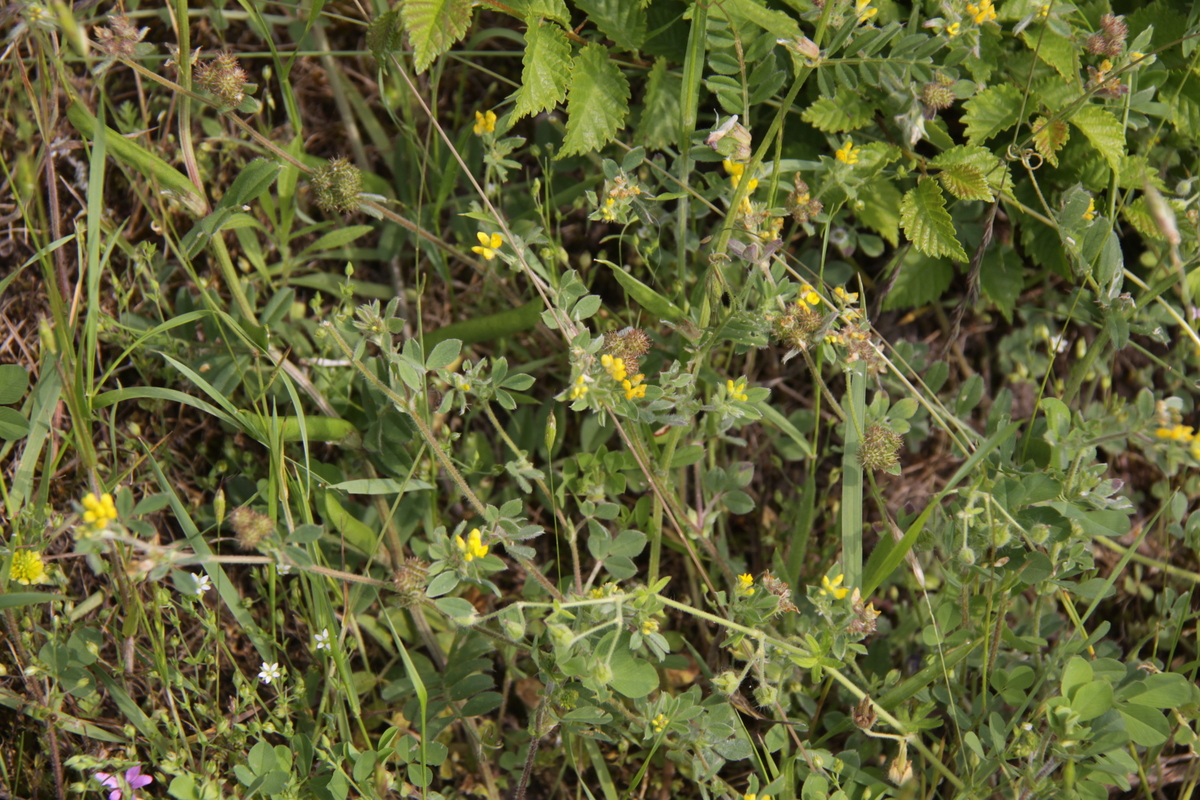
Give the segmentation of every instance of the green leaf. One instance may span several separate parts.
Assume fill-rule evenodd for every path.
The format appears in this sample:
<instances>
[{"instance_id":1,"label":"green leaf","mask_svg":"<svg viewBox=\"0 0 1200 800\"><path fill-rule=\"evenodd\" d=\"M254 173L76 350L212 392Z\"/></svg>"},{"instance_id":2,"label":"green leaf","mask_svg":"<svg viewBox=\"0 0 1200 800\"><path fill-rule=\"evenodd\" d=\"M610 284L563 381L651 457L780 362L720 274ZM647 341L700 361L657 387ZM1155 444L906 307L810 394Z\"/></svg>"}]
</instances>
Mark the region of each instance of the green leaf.
<instances>
[{"instance_id":1,"label":"green leaf","mask_svg":"<svg viewBox=\"0 0 1200 800\"><path fill-rule=\"evenodd\" d=\"M30 423L21 413L14 409L6 407L0 407L0 440L13 440L25 437L30 432Z\"/></svg>"},{"instance_id":2,"label":"green leaf","mask_svg":"<svg viewBox=\"0 0 1200 800\"><path fill-rule=\"evenodd\" d=\"M326 250L333 250L344 246L373 231L373 226L365 225L338 227L323 235L302 251L301 256Z\"/></svg>"},{"instance_id":3,"label":"green leaf","mask_svg":"<svg viewBox=\"0 0 1200 800\"><path fill-rule=\"evenodd\" d=\"M1078 45L1067 37L1057 32L1050 26L1031 26L1022 32L1022 38L1029 48L1036 51L1039 58L1052 67L1068 82L1078 86L1080 67Z\"/></svg>"},{"instance_id":4,"label":"green leaf","mask_svg":"<svg viewBox=\"0 0 1200 800\"><path fill-rule=\"evenodd\" d=\"M1121 212L1126 221L1130 223L1144 239L1159 241L1165 241L1165 237L1163 236L1147 206L1145 196L1139 196L1133 202L1126 205L1122 208Z\"/></svg>"},{"instance_id":5,"label":"green leaf","mask_svg":"<svg viewBox=\"0 0 1200 800\"><path fill-rule=\"evenodd\" d=\"M781 38L790 40L797 39L801 36L800 26L796 20L784 12L768 8L754 0L728 0L726 10L742 17L767 31L777 39Z\"/></svg>"},{"instance_id":6,"label":"green leaf","mask_svg":"<svg viewBox=\"0 0 1200 800\"><path fill-rule=\"evenodd\" d=\"M571 26L570 14L563 0L517 0L511 4L521 15L528 25L532 26L542 18L553 20L558 22L565 26Z\"/></svg>"},{"instance_id":7,"label":"green leaf","mask_svg":"<svg viewBox=\"0 0 1200 800\"><path fill-rule=\"evenodd\" d=\"M859 199L864 203L855 213L859 220L874 230L894 247L898 246L899 240L900 208L902 196L899 190L891 181L880 179L870 184L859 191Z\"/></svg>"},{"instance_id":8,"label":"green leaf","mask_svg":"<svg viewBox=\"0 0 1200 800\"><path fill-rule=\"evenodd\" d=\"M839 87L834 97L822 97L805 109L801 116L803 120L824 132L845 132L859 129L871 123L875 107L863 101L855 92Z\"/></svg>"},{"instance_id":9,"label":"green leaf","mask_svg":"<svg viewBox=\"0 0 1200 800\"><path fill-rule=\"evenodd\" d=\"M684 312L668 299L616 265L606 261L601 262L610 267L614 276L625 290L629 297L640 305L647 311L662 319L677 323L685 317Z\"/></svg>"},{"instance_id":10,"label":"green leaf","mask_svg":"<svg viewBox=\"0 0 1200 800\"><path fill-rule=\"evenodd\" d=\"M1033 139L1035 147L1040 155L1051 165L1057 167L1058 163L1057 153L1066 143L1069 139L1069 125L1062 119L1050 120L1043 116L1036 119L1033 124Z\"/></svg>"},{"instance_id":11,"label":"green leaf","mask_svg":"<svg viewBox=\"0 0 1200 800\"><path fill-rule=\"evenodd\" d=\"M57 600L67 599L62 595L38 592L13 592L0 594L0 609L9 609Z\"/></svg>"},{"instance_id":12,"label":"green leaf","mask_svg":"<svg viewBox=\"0 0 1200 800\"><path fill-rule=\"evenodd\" d=\"M891 290L887 295L882 306L886 310L916 307L935 301L946 291L953 279L954 271L951 265L941 259L930 259L912 251L899 268L900 272Z\"/></svg>"},{"instance_id":13,"label":"green leaf","mask_svg":"<svg viewBox=\"0 0 1200 800\"><path fill-rule=\"evenodd\" d=\"M18 402L24 394L28 385L29 373L25 368L15 364L0 365L0 405L8 405Z\"/></svg>"},{"instance_id":14,"label":"green leaf","mask_svg":"<svg viewBox=\"0 0 1200 800\"><path fill-rule=\"evenodd\" d=\"M591 22L620 48L629 51L637 51L645 40L646 30L646 17L641 3L637 0L576 0L576 5L586 12Z\"/></svg>"},{"instance_id":15,"label":"green leaf","mask_svg":"<svg viewBox=\"0 0 1200 800\"><path fill-rule=\"evenodd\" d=\"M414 65L418 73L425 71L432 62L464 36L471 22L471 0L406 0L401 6L401 11L414 53Z\"/></svg>"},{"instance_id":16,"label":"green leaf","mask_svg":"<svg viewBox=\"0 0 1200 800\"><path fill-rule=\"evenodd\" d=\"M1125 701L1132 704L1156 708L1172 708L1182 706L1188 703L1192 693L1193 685L1182 675L1175 673L1160 673L1147 675L1145 680L1126 687L1122 694Z\"/></svg>"},{"instance_id":17,"label":"green leaf","mask_svg":"<svg viewBox=\"0 0 1200 800\"><path fill-rule=\"evenodd\" d=\"M1103 680L1093 680L1078 688L1071 696L1071 708L1078 714L1081 721L1088 721L1095 719L1108 711L1113 706L1113 690L1111 684Z\"/></svg>"},{"instance_id":18,"label":"green leaf","mask_svg":"<svg viewBox=\"0 0 1200 800\"><path fill-rule=\"evenodd\" d=\"M945 206L943 193L935 180L927 175L918 180L918 185L905 194L901 207L901 220L906 236L920 252L936 257L945 256L964 263L967 259L966 254L956 237L952 219Z\"/></svg>"},{"instance_id":19,"label":"green leaf","mask_svg":"<svg viewBox=\"0 0 1200 800\"><path fill-rule=\"evenodd\" d=\"M1018 122L1021 108L1021 90L1008 82L988 88L963 103L964 110L963 121L966 125L966 134L970 144L977 144L1012 126Z\"/></svg>"},{"instance_id":20,"label":"green leaf","mask_svg":"<svg viewBox=\"0 0 1200 800\"><path fill-rule=\"evenodd\" d=\"M1085 105L1079 109L1070 120L1084 135L1105 160L1114 172L1119 172L1122 159L1125 153L1125 140L1124 129L1120 121L1110 112L1099 106Z\"/></svg>"},{"instance_id":21,"label":"green leaf","mask_svg":"<svg viewBox=\"0 0 1200 800\"><path fill-rule=\"evenodd\" d=\"M973 166L962 164L956 164L941 171L938 176L944 188L957 198L967 200L992 201L994 197L986 180L981 172Z\"/></svg>"},{"instance_id":22,"label":"green leaf","mask_svg":"<svg viewBox=\"0 0 1200 800\"><path fill-rule=\"evenodd\" d=\"M618 641L609 663L614 675L608 685L615 691L628 698L633 699L644 697L659 687L658 673L650 663L633 655L628 649L629 633L622 633ZM608 637L604 637L596 652L606 652L606 644Z\"/></svg>"},{"instance_id":23,"label":"green leaf","mask_svg":"<svg viewBox=\"0 0 1200 800\"><path fill-rule=\"evenodd\" d=\"M660 57L656 61L647 78L647 85L642 112L637 134L637 139L650 149L662 149L675 142L678 135L680 108L680 97L682 93L682 78L668 71L666 59Z\"/></svg>"},{"instance_id":24,"label":"green leaf","mask_svg":"<svg viewBox=\"0 0 1200 800\"><path fill-rule=\"evenodd\" d=\"M980 271L980 286L989 299L996 305L1006 320L1011 321L1017 300L1024 286L1022 266L1013 250L1009 246L990 250L985 254Z\"/></svg>"},{"instance_id":25,"label":"green leaf","mask_svg":"<svg viewBox=\"0 0 1200 800\"><path fill-rule=\"evenodd\" d=\"M513 120L551 110L566 97L570 77L571 61L571 47L565 33L556 23L530 23L525 35L526 48L523 58L522 84L515 94Z\"/></svg>"},{"instance_id":26,"label":"green leaf","mask_svg":"<svg viewBox=\"0 0 1200 800\"><path fill-rule=\"evenodd\" d=\"M600 148L613 139L617 131L622 128L628 111L629 85L619 68L609 60L607 48L595 43L586 46L573 61L571 86L568 95L568 115L566 136L557 158L586 153Z\"/></svg>"},{"instance_id":27,"label":"green leaf","mask_svg":"<svg viewBox=\"0 0 1200 800\"><path fill-rule=\"evenodd\" d=\"M462 347L462 342L457 339L448 339L439 343L433 350L426 361L425 366L427 370L441 370L451 365L458 357Z\"/></svg>"},{"instance_id":28,"label":"green leaf","mask_svg":"<svg viewBox=\"0 0 1200 800\"><path fill-rule=\"evenodd\" d=\"M1127 732L1135 745L1146 747L1156 747L1165 743L1170 737L1170 726L1167 720L1161 712L1144 706L1124 705L1118 709L1125 723Z\"/></svg>"}]
</instances>

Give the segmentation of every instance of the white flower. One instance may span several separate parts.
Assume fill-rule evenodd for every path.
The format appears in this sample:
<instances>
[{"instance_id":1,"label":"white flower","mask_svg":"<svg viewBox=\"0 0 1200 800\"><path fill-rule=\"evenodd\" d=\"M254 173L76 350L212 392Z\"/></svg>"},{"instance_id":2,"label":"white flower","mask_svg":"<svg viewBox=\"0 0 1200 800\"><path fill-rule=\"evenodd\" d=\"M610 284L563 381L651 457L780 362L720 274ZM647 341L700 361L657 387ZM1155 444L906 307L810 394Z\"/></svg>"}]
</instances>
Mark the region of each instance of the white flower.
<instances>
[{"instance_id":1,"label":"white flower","mask_svg":"<svg viewBox=\"0 0 1200 800\"><path fill-rule=\"evenodd\" d=\"M207 574L203 575L195 576L195 581L196 585L195 592L196 596L203 596L208 590L212 588L210 578Z\"/></svg>"},{"instance_id":2,"label":"white flower","mask_svg":"<svg viewBox=\"0 0 1200 800\"><path fill-rule=\"evenodd\" d=\"M281 679L283 675L283 670L278 663L271 663L263 662L263 666L259 673L259 678L267 685L271 684L274 680Z\"/></svg>"},{"instance_id":3,"label":"white flower","mask_svg":"<svg viewBox=\"0 0 1200 800\"><path fill-rule=\"evenodd\" d=\"M329 630L326 628L315 635L316 646L316 650L331 650L330 637Z\"/></svg>"},{"instance_id":4,"label":"white flower","mask_svg":"<svg viewBox=\"0 0 1200 800\"><path fill-rule=\"evenodd\" d=\"M292 566L289 564L281 564L277 564L277 571L280 576L285 576L291 574Z\"/></svg>"},{"instance_id":5,"label":"white flower","mask_svg":"<svg viewBox=\"0 0 1200 800\"><path fill-rule=\"evenodd\" d=\"M1068 341L1064 336L1058 335L1053 335L1049 341L1050 347L1053 352L1060 354L1066 352L1068 345Z\"/></svg>"}]
</instances>

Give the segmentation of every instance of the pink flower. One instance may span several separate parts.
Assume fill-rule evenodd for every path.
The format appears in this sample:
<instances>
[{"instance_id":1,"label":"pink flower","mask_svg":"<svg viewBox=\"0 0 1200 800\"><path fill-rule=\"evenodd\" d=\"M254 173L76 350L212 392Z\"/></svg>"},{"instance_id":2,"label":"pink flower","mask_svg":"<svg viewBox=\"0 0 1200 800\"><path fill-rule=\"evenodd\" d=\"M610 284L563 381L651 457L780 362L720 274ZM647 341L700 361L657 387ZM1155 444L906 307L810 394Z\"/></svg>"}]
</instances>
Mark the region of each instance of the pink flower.
<instances>
[{"instance_id":1,"label":"pink flower","mask_svg":"<svg viewBox=\"0 0 1200 800\"><path fill-rule=\"evenodd\" d=\"M103 772L98 772L94 776L103 786L112 790L108 796L108 800L123 800L123 793L120 778ZM124 778L125 782L132 791L152 783L153 778L148 775L142 775L140 765L129 768L125 773ZM134 800L136 796L131 790L130 799Z\"/></svg>"}]
</instances>

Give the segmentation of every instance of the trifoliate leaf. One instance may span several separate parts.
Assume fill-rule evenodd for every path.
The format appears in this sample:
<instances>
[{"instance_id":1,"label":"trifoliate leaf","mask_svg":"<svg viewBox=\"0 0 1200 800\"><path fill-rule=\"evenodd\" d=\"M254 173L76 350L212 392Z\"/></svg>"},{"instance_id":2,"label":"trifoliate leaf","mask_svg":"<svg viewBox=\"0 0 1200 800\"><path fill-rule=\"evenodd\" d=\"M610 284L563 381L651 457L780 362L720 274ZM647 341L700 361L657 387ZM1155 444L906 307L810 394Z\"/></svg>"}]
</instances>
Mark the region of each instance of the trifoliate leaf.
<instances>
[{"instance_id":1,"label":"trifoliate leaf","mask_svg":"<svg viewBox=\"0 0 1200 800\"><path fill-rule=\"evenodd\" d=\"M901 206L901 220L906 236L920 252L933 256L947 256L955 260L965 262L968 257L955 235L952 219L945 207L943 192L932 177L924 176L918 181L918 185L905 194Z\"/></svg>"},{"instance_id":2,"label":"trifoliate leaf","mask_svg":"<svg viewBox=\"0 0 1200 800\"><path fill-rule=\"evenodd\" d=\"M576 5L588 14L590 21L620 48L629 51L637 51L644 42L646 33L646 15L638 0L576 0Z\"/></svg>"},{"instance_id":3,"label":"trifoliate leaf","mask_svg":"<svg viewBox=\"0 0 1200 800\"><path fill-rule=\"evenodd\" d=\"M414 64L417 72L423 72L438 57L464 36L471 22L471 0L407 0L401 6L401 12L414 52Z\"/></svg>"},{"instance_id":4,"label":"trifoliate leaf","mask_svg":"<svg viewBox=\"0 0 1200 800\"><path fill-rule=\"evenodd\" d=\"M666 58L658 58L649 74L643 109L637 135L638 140L651 149L662 149L674 142L678 135L679 99L682 93L682 78L668 71Z\"/></svg>"},{"instance_id":5,"label":"trifoliate leaf","mask_svg":"<svg viewBox=\"0 0 1200 800\"><path fill-rule=\"evenodd\" d=\"M869 124L873 118L873 106L865 102L855 93L840 87L834 97L821 97L803 112L802 119L822 132L846 132L859 129Z\"/></svg>"},{"instance_id":6,"label":"trifoliate leaf","mask_svg":"<svg viewBox=\"0 0 1200 800\"><path fill-rule=\"evenodd\" d=\"M574 60L568 99L567 131L558 158L593 151L608 143L623 126L628 110L629 87L626 79L617 66L609 60L607 48L594 43L586 46Z\"/></svg>"},{"instance_id":7,"label":"trifoliate leaf","mask_svg":"<svg viewBox=\"0 0 1200 800\"><path fill-rule=\"evenodd\" d=\"M959 199L989 201L995 199L984 176L974 167L964 164L958 164L946 168L940 172L938 176L946 190Z\"/></svg>"},{"instance_id":8,"label":"trifoliate leaf","mask_svg":"<svg viewBox=\"0 0 1200 800\"><path fill-rule=\"evenodd\" d=\"M1043 116L1037 118L1033 124L1033 139L1035 147L1044 160L1053 166L1058 167L1057 152L1064 146L1069 139L1069 126L1064 120L1049 120Z\"/></svg>"},{"instance_id":9,"label":"trifoliate leaf","mask_svg":"<svg viewBox=\"0 0 1200 800\"><path fill-rule=\"evenodd\" d=\"M515 94L513 120L552 109L566 97L571 67L571 47L565 33L556 23L530 23L525 35L526 47L523 57L522 84Z\"/></svg>"},{"instance_id":10,"label":"trifoliate leaf","mask_svg":"<svg viewBox=\"0 0 1200 800\"><path fill-rule=\"evenodd\" d=\"M1125 137L1123 125L1112 113L1097 105L1085 105L1078 109L1070 120L1084 135L1105 160L1114 172L1119 172L1121 160L1125 152Z\"/></svg>"},{"instance_id":11,"label":"trifoliate leaf","mask_svg":"<svg viewBox=\"0 0 1200 800\"><path fill-rule=\"evenodd\" d=\"M965 113L963 119L966 125L966 133L970 144L977 144L1014 125L1019 121L1021 106L1021 90L1011 84L1005 83L988 88L963 103Z\"/></svg>"}]
</instances>

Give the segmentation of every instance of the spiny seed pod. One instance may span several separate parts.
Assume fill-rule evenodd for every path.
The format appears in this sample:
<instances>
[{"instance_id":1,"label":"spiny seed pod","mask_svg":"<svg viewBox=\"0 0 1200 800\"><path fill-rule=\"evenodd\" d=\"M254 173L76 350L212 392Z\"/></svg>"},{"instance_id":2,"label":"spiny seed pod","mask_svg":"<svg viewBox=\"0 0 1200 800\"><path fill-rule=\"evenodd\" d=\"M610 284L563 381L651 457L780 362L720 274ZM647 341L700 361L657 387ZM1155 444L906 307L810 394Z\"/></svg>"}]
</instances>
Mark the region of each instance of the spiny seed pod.
<instances>
[{"instance_id":1,"label":"spiny seed pod","mask_svg":"<svg viewBox=\"0 0 1200 800\"><path fill-rule=\"evenodd\" d=\"M802 350L812 346L815 335L822 327L824 320L822 313L815 308L801 302L789 306L786 313L773 320L773 332L777 340L792 349Z\"/></svg>"},{"instance_id":2,"label":"spiny seed pod","mask_svg":"<svg viewBox=\"0 0 1200 800\"><path fill-rule=\"evenodd\" d=\"M855 725L862 730L868 731L872 728L876 721L877 717L874 707L869 697L864 697L855 707L852 715L852 719Z\"/></svg>"},{"instance_id":3,"label":"spiny seed pod","mask_svg":"<svg viewBox=\"0 0 1200 800\"><path fill-rule=\"evenodd\" d=\"M864 468L879 471L889 471L899 463L898 453L902 443L902 436L884 425L873 424L867 427L858 452L858 458L860 465Z\"/></svg>"},{"instance_id":4,"label":"spiny seed pod","mask_svg":"<svg viewBox=\"0 0 1200 800\"><path fill-rule=\"evenodd\" d=\"M631 326L618 331L606 333L604 337L605 351L614 358L619 358L624 360L626 371L630 375L637 375L640 371L640 358L649 351L651 343L649 338L643 330Z\"/></svg>"},{"instance_id":5,"label":"spiny seed pod","mask_svg":"<svg viewBox=\"0 0 1200 800\"><path fill-rule=\"evenodd\" d=\"M137 46L148 33L149 28L137 29L127 17L119 15L109 16L109 27L97 27L93 29L94 39L99 49L112 58L123 59L133 58L137 52Z\"/></svg>"},{"instance_id":6,"label":"spiny seed pod","mask_svg":"<svg viewBox=\"0 0 1200 800\"><path fill-rule=\"evenodd\" d=\"M314 172L311 182L317 204L323 211L345 213L358 209L362 185L362 175L345 157L338 157L323 165Z\"/></svg>"},{"instance_id":7,"label":"spiny seed pod","mask_svg":"<svg viewBox=\"0 0 1200 800\"><path fill-rule=\"evenodd\" d=\"M1099 33L1090 35L1085 42L1085 49L1090 53L1097 55L1102 55L1107 53L1108 43L1104 36Z\"/></svg>"},{"instance_id":8,"label":"spiny seed pod","mask_svg":"<svg viewBox=\"0 0 1200 800\"><path fill-rule=\"evenodd\" d=\"M995 548L1001 549L1007 546L1012 540L1012 532L1010 526L1005 523L999 523L994 525L991 532L992 536L992 543Z\"/></svg>"},{"instance_id":9,"label":"spiny seed pod","mask_svg":"<svg viewBox=\"0 0 1200 800\"><path fill-rule=\"evenodd\" d=\"M921 96L922 102L926 107L939 111L950 107L956 99L952 89L940 81L925 83L922 89Z\"/></svg>"},{"instance_id":10,"label":"spiny seed pod","mask_svg":"<svg viewBox=\"0 0 1200 800\"><path fill-rule=\"evenodd\" d=\"M1110 13L1105 13L1100 20L1100 25L1103 35L1111 42L1123 45L1126 40L1128 33L1128 29L1123 16L1116 16Z\"/></svg>"},{"instance_id":11,"label":"spiny seed pod","mask_svg":"<svg viewBox=\"0 0 1200 800\"><path fill-rule=\"evenodd\" d=\"M393 582L397 592L398 605L404 608L414 608L423 601L428 578L428 563L417 557L409 557L394 573Z\"/></svg>"},{"instance_id":12,"label":"spiny seed pod","mask_svg":"<svg viewBox=\"0 0 1200 800\"><path fill-rule=\"evenodd\" d=\"M275 523L269 516L246 506L241 506L231 512L229 516L230 524L234 531L237 543L240 548L247 551L258 549L262 543L275 529Z\"/></svg>"},{"instance_id":13,"label":"spiny seed pod","mask_svg":"<svg viewBox=\"0 0 1200 800\"><path fill-rule=\"evenodd\" d=\"M225 106L238 107L245 98L245 91L248 77L233 54L227 52L219 55L207 62L200 64L195 71L195 82L204 89L217 96Z\"/></svg>"},{"instance_id":14,"label":"spiny seed pod","mask_svg":"<svg viewBox=\"0 0 1200 800\"><path fill-rule=\"evenodd\" d=\"M811 197L808 185L797 173L794 179L794 191L788 195L787 207L793 219L798 223L803 224L808 222L819 214L823 209L823 204L818 200Z\"/></svg>"}]
</instances>

